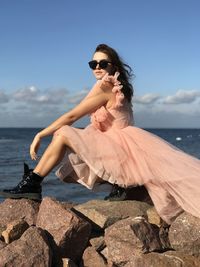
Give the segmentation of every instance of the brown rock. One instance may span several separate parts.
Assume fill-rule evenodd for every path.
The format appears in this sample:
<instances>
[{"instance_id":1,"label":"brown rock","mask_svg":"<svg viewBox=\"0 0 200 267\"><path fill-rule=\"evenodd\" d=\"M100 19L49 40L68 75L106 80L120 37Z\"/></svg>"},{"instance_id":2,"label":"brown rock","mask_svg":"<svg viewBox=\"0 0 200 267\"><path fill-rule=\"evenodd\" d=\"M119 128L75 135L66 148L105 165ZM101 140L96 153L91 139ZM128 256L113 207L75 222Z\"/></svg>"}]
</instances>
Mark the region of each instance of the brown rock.
<instances>
[{"instance_id":1,"label":"brown rock","mask_svg":"<svg viewBox=\"0 0 200 267\"><path fill-rule=\"evenodd\" d=\"M176 219L172 224L169 230L169 238L171 245L175 250L180 251L181 251L187 254L196 256L200 256L200 218L195 217L188 213L184 212L179 216Z\"/></svg>"},{"instance_id":2,"label":"brown rock","mask_svg":"<svg viewBox=\"0 0 200 267\"><path fill-rule=\"evenodd\" d=\"M0 203L0 214L1 212L0 221L0 225L4 226L13 221L23 219L30 225L35 225L40 203L32 200L26 199L6 199L4 202Z\"/></svg>"},{"instance_id":3,"label":"brown rock","mask_svg":"<svg viewBox=\"0 0 200 267\"><path fill-rule=\"evenodd\" d=\"M150 207L147 211L148 222L152 224L154 224L158 226L160 226L162 221L162 220L158 214L155 208L156 207Z\"/></svg>"},{"instance_id":4,"label":"brown rock","mask_svg":"<svg viewBox=\"0 0 200 267\"><path fill-rule=\"evenodd\" d=\"M61 255L62 258L69 258L76 262L81 257L84 250L87 245L88 241L91 231L91 225L87 222L80 218L70 210L65 209L61 203L51 198L47 197L43 199L43 200L40 206L36 225L48 231L48 232L53 238Z\"/></svg>"},{"instance_id":5,"label":"brown rock","mask_svg":"<svg viewBox=\"0 0 200 267\"><path fill-rule=\"evenodd\" d=\"M100 251L104 249L106 245L105 244L104 237L102 236L98 237L95 237L90 239L90 243L93 248L97 251Z\"/></svg>"},{"instance_id":6,"label":"brown rock","mask_svg":"<svg viewBox=\"0 0 200 267\"><path fill-rule=\"evenodd\" d=\"M6 246L6 242L5 244L4 242L0 240L0 250Z\"/></svg>"},{"instance_id":7,"label":"brown rock","mask_svg":"<svg viewBox=\"0 0 200 267\"><path fill-rule=\"evenodd\" d=\"M2 236L7 244L10 243L15 240L21 237L21 236L29 227L28 223L22 219L20 220L14 221L8 224L6 229L2 232Z\"/></svg>"},{"instance_id":8,"label":"brown rock","mask_svg":"<svg viewBox=\"0 0 200 267\"><path fill-rule=\"evenodd\" d=\"M0 236L1 236L3 231L6 229L6 225L0 225Z\"/></svg>"},{"instance_id":9,"label":"brown rock","mask_svg":"<svg viewBox=\"0 0 200 267\"><path fill-rule=\"evenodd\" d=\"M35 228L37 227L32 226L22 235L20 239L14 241L2 249L0 255L0 267L10 267L19 266L28 267L32 266L45 267L51 267L52 259L52 254L50 249L47 243L47 238L45 232L41 229Z\"/></svg>"},{"instance_id":10,"label":"brown rock","mask_svg":"<svg viewBox=\"0 0 200 267\"><path fill-rule=\"evenodd\" d=\"M113 201L113 202L101 200L92 200L82 204L78 205L73 208L82 214L92 222L99 227L104 229L111 225L117 221L128 217L134 217L144 215L146 216L146 212L149 207L151 207L149 204L137 201Z\"/></svg>"},{"instance_id":11,"label":"brown rock","mask_svg":"<svg viewBox=\"0 0 200 267\"><path fill-rule=\"evenodd\" d=\"M139 217L131 218L131 217L117 222L105 230L105 240L108 250L108 258L115 264L120 266L128 262L137 255L141 254L145 252L156 250L160 250L162 249L160 241L158 235L158 228L156 228L152 225L148 223L143 217Z\"/></svg>"},{"instance_id":12,"label":"brown rock","mask_svg":"<svg viewBox=\"0 0 200 267\"><path fill-rule=\"evenodd\" d=\"M151 253L143 255L140 255L136 257L131 261L125 265L123 266L126 267L151 267L149 266L156 267L199 267L200 263L199 259L195 258L194 256L188 255L185 254L180 252L174 251L169 251L167 252L162 254L156 253Z\"/></svg>"},{"instance_id":13,"label":"brown rock","mask_svg":"<svg viewBox=\"0 0 200 267\"><path fill-rule=\"evenodd\" d=\"M100 253L107 261L108 262L109 262L108 249L106 246L103 250L102 249Z\"/></svg>"},{"instance_id":14,"label":"brown rock","mask_svg":"<svg viewBox=\"0 0 200 267\"><path fill-rule=\"evenodd\" d=\"M87 247L83 254L83 266L86 267L107 267L107 265L105 261L96 250L92 247L88 247L88 249Z\"/></svg>"}]
</instances>

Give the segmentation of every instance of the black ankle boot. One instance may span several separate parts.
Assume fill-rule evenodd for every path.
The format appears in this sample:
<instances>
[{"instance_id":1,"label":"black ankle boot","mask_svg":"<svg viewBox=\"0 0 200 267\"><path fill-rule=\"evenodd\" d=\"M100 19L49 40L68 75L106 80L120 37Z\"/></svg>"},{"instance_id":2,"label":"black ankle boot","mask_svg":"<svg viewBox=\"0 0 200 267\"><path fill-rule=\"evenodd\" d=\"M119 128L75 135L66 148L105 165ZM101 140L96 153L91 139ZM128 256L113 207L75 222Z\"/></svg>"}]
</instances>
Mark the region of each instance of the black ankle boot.
<instances>
[{"instance_id":1,"label":"black ankle boot","mask_svg":"<svg viewBox=\"0 0 200 267\"><path fill-rule=\"evenodd\" d=\"M42 190L41 183L43 179L43 178L38 175L31 170L29 168L27 164L24 164L24 174L21 181L20 182L17 186L11 189L6 189L0 192L0 195L7 198L16 198L14 199L21 198L25 198L37 200L41 200L42 196L41 194Z\"/></svg>"},{"instance_id":2,"label":"black ankle boot","mask_svg":"<svg viewBox=\"0 0 200 267\"><path fill-rule=\"evenodd\" d=\"M126 190L125 188L120 187L116 184L114 184L112 190L110 194L104 198L104 200L115 201L122 201L127 199Z\"/></svg>"}]
</instances>

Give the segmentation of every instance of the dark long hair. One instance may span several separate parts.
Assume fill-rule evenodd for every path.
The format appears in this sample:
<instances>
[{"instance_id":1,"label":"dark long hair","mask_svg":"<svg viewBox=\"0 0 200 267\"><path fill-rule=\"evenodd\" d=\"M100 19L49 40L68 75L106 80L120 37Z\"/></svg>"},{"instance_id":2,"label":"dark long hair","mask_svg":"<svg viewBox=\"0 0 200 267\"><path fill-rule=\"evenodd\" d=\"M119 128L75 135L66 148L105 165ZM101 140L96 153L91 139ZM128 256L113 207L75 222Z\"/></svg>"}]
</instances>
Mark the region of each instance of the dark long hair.
<instances>
[{"instance_id":1,"label":"dark long hair","mask_svg":"<svg viewBox=\"0 0 200 267\"><path fill-rule=\"evenodd\" d=\"M114 72L118 71L120 74L118 78L118 79L121 83L123 86L122 91L124 95L129 102L131 102L133 95L133 87L130 81L132 77L133 76L131 67L129 65L125 64L116 51L112 48L105 44L100 44L96 47L95 52L101 52L106 54L113 65L114 69Z\"/></svg>"}]
</instances>

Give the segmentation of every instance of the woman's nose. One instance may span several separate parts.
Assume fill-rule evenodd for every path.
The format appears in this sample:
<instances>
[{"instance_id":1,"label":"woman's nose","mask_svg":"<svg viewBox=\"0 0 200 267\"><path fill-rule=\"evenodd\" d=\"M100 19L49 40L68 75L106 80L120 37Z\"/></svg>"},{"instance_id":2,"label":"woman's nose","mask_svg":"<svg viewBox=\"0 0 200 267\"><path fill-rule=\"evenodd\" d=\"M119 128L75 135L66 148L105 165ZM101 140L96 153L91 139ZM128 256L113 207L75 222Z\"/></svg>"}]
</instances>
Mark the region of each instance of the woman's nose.
<instances>
[{"instance_id":1,"label":"woman's nose","mask_svg":"<svg viewBox=\"0 0 200 267\"><path fill-rule=\"evenodd\" d=\"M96 69L100 69L99 63L97 63Z\"/></svg>"}]
</instances>

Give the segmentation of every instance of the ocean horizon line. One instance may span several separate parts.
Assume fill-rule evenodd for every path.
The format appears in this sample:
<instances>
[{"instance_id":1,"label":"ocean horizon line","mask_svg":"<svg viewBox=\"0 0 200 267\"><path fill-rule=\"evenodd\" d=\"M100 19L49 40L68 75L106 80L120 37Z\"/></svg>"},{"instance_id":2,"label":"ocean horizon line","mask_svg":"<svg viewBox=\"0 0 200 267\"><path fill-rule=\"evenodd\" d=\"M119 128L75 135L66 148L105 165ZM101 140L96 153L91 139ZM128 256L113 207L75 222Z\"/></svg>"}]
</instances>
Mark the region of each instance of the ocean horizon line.
<instances>
[{"instance_id":1,"label":"ocean horizon line","mask_svg":"<svg viewBox=\"0 0 200 267\"><path fill-rule=\"evenodd\" d=\"M136 126L136 127L144 129L181 129L179 130L184 129L182 130L187 129L196 130L200 130L200 127L142 127ZM13 126L15 127L10 126L2 127L0 125L0 129L43 129L46 127L41 127L37 126L29 127L26 126L26 127L21 126L17 127ZM83 127L73 126L72 127L76 128L83 129L88 126Z\"/></svg>"}]
</instances>

